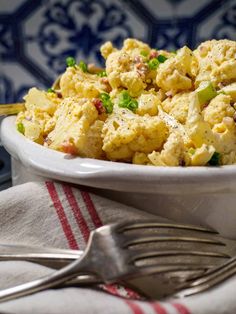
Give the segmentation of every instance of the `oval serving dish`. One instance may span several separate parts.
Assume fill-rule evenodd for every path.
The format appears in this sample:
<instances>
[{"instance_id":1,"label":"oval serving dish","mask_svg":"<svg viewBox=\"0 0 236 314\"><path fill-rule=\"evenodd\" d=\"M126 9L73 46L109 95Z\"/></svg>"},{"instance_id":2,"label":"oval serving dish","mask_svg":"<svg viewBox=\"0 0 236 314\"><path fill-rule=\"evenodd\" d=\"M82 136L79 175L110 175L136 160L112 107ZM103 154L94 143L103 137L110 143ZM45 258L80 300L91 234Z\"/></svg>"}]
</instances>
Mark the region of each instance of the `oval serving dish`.
<instances>
[{"instance_id":1,"label":"oval serving dish","mask_svg":"<svg viewBox=\"0 0 236 314\"><path fill-rule=\"evenodd\" d=\"M145 166L76 157L72 158L63 153L49 149L30 141L18 132L15 127L15 116L4 118L1 127L1 139L5 148L18 163L18 167L22 167L35 176L50 178L101 189L101 194L114 199L153 213L182 222L193 223L210 226L226 236L236 239L236 230L235 226L236 216L236 165L217 167L165 167Z\"/></svg>"}]
</instances>

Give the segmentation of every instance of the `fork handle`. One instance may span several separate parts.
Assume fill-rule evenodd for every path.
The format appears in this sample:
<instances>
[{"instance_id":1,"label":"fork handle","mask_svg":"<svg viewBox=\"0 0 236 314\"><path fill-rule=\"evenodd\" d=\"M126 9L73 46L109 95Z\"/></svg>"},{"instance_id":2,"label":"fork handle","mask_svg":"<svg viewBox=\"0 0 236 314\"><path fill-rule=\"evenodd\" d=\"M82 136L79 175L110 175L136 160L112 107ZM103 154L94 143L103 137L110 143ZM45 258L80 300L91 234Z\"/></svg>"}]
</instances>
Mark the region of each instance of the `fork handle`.
<instances>
[{"instance_id":1,"label":"fork handle","mask_svg":"<svg viewBox=\"0 0 236 314\"><path fill-rule=\"evenodd\" d=\"M52 248L23 245L18 245L0 244L0 261L13 260L17 261L21 260L26 261L33 262L49 267L56 269L63 267L67 265L81 257L83 253L83 251L78 250L58 249ZM102 282L96 276L85 274L87 275L79 275L71 281L66 282L63 286L87 286L96 285ZM27 295L33 293L28 290L29 286L28 284L24 284L18 289L12 288L0 291L0 302L5 301L7 296L9 300L16 298L20 296Z\"/></svg>"},{"instance_id":2,"label":"fork handle","mask_svg":"<svg viewBox=\"0 0 236 314\"><path fill-rule=\"evenodd\" d=\"M86 252L83 255L67 266L61 269L56 271L53 273L33 281L13 287L8 288L0 291L0 302L3 302L15 299L20 297L25 296L51 288L58 286L67 282L76 277L76 274L85 275L90 275L86 266L87 266L86 257ZM96 283L100 281L94 276ZM93 273L92 276L93 278Z\"/></svg>"},{"instance_id":3,"label":"fork handle","mask_svg":"<svg viewBox=\"0 0 236 314\"><path fill-rule=\"evenodd\" d=\"M37 253L31 252L33 253L0 253L0 261L26 261L35 263L48 267L55 269L59 269L69 264L82 255L83 251L77 255L68 254L62 253Z\"/></svg>"},{"instance_id":4,"label":"fork handle","mask_svg":"<svg viewBox=\"0 0 236 314\"><path fill-rule=\"evenodd\" d=\"M0 116L13 115L19 113L21 111L25 110L25 107L23 103L15 103L13 104L0 104Z\"/></svg>"},{"instance_id":5,"label":"fork handle","mask_svg":"<svg viewBox=\"0 0 236 314\"><path fill-rule=\"evenodd\" d=\"M36 263L53 268L57 269L63 267L67 265L77 258L83 254L84 251L53 248L41 247L25 245L13 244L0 244L0 261L15 261L19 260L32 262Z\"/></svg>"}]
</instances>

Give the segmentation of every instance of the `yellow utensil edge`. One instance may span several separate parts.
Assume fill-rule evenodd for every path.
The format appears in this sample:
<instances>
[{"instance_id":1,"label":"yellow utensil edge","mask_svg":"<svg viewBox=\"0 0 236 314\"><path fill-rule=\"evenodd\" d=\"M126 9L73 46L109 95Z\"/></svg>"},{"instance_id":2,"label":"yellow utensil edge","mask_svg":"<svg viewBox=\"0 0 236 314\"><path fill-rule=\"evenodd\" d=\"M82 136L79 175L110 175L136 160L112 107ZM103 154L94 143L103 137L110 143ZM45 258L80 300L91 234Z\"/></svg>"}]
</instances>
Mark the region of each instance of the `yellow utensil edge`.
<instances>
[{"instance_id":1,"label":"yellow utensil edge","mask_svg":"<svg viewBox=\"0 0 236 314\"><path fill-rule=\"evenodd\" d=\"M21 111L23 111L25 110L25 106L24 103L15 103L11 104L0 104L0 116L12 115L17 114ZM61 76L58 76L56 80L54 82L52 86L53 89L55 90L59 88L59 85Z\"/></svg>"},{"instance_id":2,"label":"yellow utensil edge","mask_svg":"<svg viewBox=\"0 0 236 314\"><path fill-rule=\"evenodd\" d=\"M25 106L24 103L16 103L12 104L0 104L0 116L9 115L13 115L19 113L21 111L25 110Z\"/></svg>"}]
</instances>

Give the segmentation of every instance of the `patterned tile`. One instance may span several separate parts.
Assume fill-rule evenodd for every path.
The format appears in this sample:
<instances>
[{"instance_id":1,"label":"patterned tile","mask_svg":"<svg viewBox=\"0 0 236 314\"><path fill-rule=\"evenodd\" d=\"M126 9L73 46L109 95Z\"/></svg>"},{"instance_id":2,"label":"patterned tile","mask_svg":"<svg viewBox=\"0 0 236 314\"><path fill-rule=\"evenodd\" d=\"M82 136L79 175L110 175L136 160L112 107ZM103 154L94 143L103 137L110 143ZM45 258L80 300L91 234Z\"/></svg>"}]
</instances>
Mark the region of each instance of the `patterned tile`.
<instances>
[{"instance_id":1,"label":"patterned tile","mask_svg":"<svg viewBox=\"0 0 236 314\"><path fill-rule=\"evenodd\" d=\"M0 10L1 14L5 13L6 14L10 14L15 11L21 6L24 1L25 0L1 0L1 5Z\"/></svg>"},{"instance_id":2,"label":"patterned tile","mask_svg":"<svg viewBox=\"0 0 236 314\"><path fill-rule=\"evenodd\" d=\"M156 19L167 19L172 20L173 16L182 18L183 17L189 17L194 16L195 13L206 5L209 1L207 0L190 1L188 0L161 0L155 1L155 5L153 0L142 0L143 5L145 6L154 17Z\"/></svg>"},{"instance_id":3,"label":"patterned tile","mask_svg":"<svg viewBox=\"0 0 236 314\"><path fill-rule=\"evenodd\" d=\"M199 42L200 35L198 31L199 26L209 21L213 21L212 28L205 30L205 36L204 40L212 38L227 38L236 39L235 24L230 24L225 20L222 17L227 8L232 8L236 5L236 0L200 0L196 1L190 0L174 1L166 0L162 0L154 2L150 0L143 1L129 0L128 3L130 7L135 12L145 19L149 28L149 35L146 39L150 44L152 46L160 48L175 49L187 44L189 47L194 48ZM217 30L223 22L223 25L228 27L227 32L221 32ZM220 17L213 20L211 16L219 16ZM232 13L232 20L236 15Z\"/></svg>"},{"instance_id":4,"label":"patterned tile","mask_svg":"<svg viewBox=\"0 0 236 314\"><path fill-rule=\"evenodd\" d=\"M1 69L0 78L1 102L8 101L19 101L27 88L31 85L35 85L47 87L52 83L56 76L64 70L66 56L71 55L78 59L83 59L88 62L102 63L99 47L105 40L110 40L119 46L124 38L133 36L145 40L154 47L174 49L186 44L193 48L199 41L214 37L219 38L226 37L235 39L235 0L160 0L156 1L148 0L98 0L94 1L84 0L39 0L35 1L27 0L2 0L0 11L0 53Z\"/></svg>"},{"instance_id":5,"label":"patterned tile","mask_svg":"<svg viewBox=\"0 0 236 314\"><path fill-rule=\"evenodd\" d=\"M225 2L221 9L222 10L216 10L210 14L209 14L207 18L201 20L198 26L196 40L197 44L198 43L205 40L209 38L214 38L218 39L223 38L230 38L236 41L236 1L228 1L230 2Z\"/></svg>"},{"instance_id":6,"label":"patterned tile","mask_svg":"<svg viewBox=\"0 0 236 314\"><path fill-rule=\"evenodd\" d=\"M138 36L144 37L145 32L145 28L141 20L128 12L124 13L121 2L117 1L98 1L94 2L88 1L63 1L52 0L46 5L38 7L38 9L33 11L29 18L23 21L22 26L24 29L23 38L26 58L33 62L34 66L38 68L45 80L45 84L49 84L57 74L61 73L65 68L65 58L69 55L79 59L83 59L89 62L102 62L99 50L100 45L109 38L111 40L118 45L121 44L122 40L129 36Z\"/></svg>"},{"instance_id":7,"label":"patterned tile","mask_svg":"<svg viewBox=\"0 0 236 314\"><path fill-rule=\"evenodd\" d=\"M11 62L7 63L3 62L5 63L1 66L0 77L0 103L10 103L16 101L21 101L23 96L24 96L29 88L36 85L43 88L44 86L36 76L28 71L21 63Z\"/></svg>"}]
</instances>

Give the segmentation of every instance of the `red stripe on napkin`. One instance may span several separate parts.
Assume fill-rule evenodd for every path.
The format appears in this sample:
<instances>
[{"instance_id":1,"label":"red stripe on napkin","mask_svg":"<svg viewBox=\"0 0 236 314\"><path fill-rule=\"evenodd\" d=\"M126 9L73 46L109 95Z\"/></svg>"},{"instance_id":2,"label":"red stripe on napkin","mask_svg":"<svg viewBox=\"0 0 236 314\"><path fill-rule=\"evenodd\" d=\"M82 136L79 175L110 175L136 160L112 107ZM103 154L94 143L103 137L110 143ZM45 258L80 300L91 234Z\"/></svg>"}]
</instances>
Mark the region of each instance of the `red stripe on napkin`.
<instances>
[{"instance_id":1,"label":"red stripe on napkin","mask_svg":"<svg viewBox=\"0 0 236 314\"><path fill-rule=\"evenodd\" d=\"M80 190L83 200L86 206L92 220L94 224L95 228L97 228L103 225L101 220L97 212L93 202L88 192Z\"/></svg>"},{"instance_id":2,"label":"red stripe on napkin","mask_svg":"<svg viewBox=\"0 0 236 314\"><path fill-rule=\"evenodd\" d=\"M87 223L83 216L80 208L74 195L71 187L67 185L63 185L63 190L69 203L75 218L77 224L85 241L86 242L87 242L89 237L90 231L88 227Z\"/></svg>"},{"instance_id":3,"label":"red stripe on napkin","mask_svg":"<svg viewBox=\"0 0 236 314\"><path fill-rule=\"evenodd\" d=\"M89 213L95 228L97 228L103 225L103 224L99 216L95 206L88 192L84 191L85 190L80 190L81 195ZM117 288L117 285L113 284L115 285L104 285L102 286L104 290L105 290L108 292L117 296L123 297L123 296ZM139 299L141 298L139 294L134 291L131 290L131 289L124 287L123 287L126 292L126 297L130 298Z\"/></svg>"},{"instance_id":4,"label":"red stripe on napkin","mask_svg":"<svg viewBox=\"0 0 236 314\"><path fill-rule=\"evenodd\" d=\"M171 303L172 306L177 310L179 314L191 314L191 313L183 304L177 303Z\"/></svg>"},{"instance_id":5,"label":"red stripe on napkin","mask_svg":"<svg viewBox=\"0 0 236 314\"><path fill-rule=\"evenodd\" d=\"M168 313L160 303L150 303L151 306L155 312L155 313L160 314L168 314Z\"/></svg>"},{"instance_id":6,"label":"red stripe on napkin","mask_svg":"<svg viewBox=\"0 0 236 314\"><path fill-rule=\"evenodd\" d=\"M104 291L106 291L112 294L117 296L118 295L117 293L117 289L115 285L109 284L103 284L101 285L100 285Z\"/></svg>"},{"instance_id":7,"label":"red stripe on napkin","mask_svg":"<svg viewBox=\"0 0 236 314\"><path fill-rule=\"evenodd\" d=\"M141 298L141 297L138 293L127 287L124 287L125 290L127 295L127 298L131 299L140 300Z\"/></svg>"},{"instance_id":8,"label":"red stripe on napkin","mask_svg":"<svg viewBox=\"0 0 236 314\"><path fill-rule=\"evenodd\" d=\"M74 235L68 220L65 213L64 209L60 200L54 184L53 182L45 182L47 189L52 200L53 204L55 208L63 230L67 240L70 248L73 249L78 249L78 246Z\"/></svg>"},{"instance_id":9,"label":"red stripe on napkin","mask_svg":"<svg viewBox=\"0 0 236 314\"><path fill-rule=\"evenodd\" d=\"M144 312L140 306L136 303L128 300L125 300L125 302L129 307L131 310L133 314L144 314Z\"/></svg>"}]
</instances>

